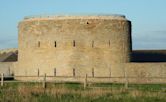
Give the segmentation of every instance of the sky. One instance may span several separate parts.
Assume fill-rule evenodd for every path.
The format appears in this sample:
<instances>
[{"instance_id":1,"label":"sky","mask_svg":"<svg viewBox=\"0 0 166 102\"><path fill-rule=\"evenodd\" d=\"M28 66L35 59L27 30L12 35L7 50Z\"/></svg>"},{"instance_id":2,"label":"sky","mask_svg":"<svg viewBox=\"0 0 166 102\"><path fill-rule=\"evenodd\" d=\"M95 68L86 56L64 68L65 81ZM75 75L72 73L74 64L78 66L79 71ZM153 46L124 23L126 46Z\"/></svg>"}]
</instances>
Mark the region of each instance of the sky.
<instances>
[{"instance_id":1,"label":"sky","mask_svg":"<svg viewBox=\"0 0 166 102\"><path fill-rule=\"evenodd\" d=\"M133 49L166 49L166 0L0 0L0 49L11 48L17 48L18 46L18 31L17 26L19 21L24 20L22 19L26 16L45 15L62 15L60 14L69 15L73 15L100 14L122 14L126 16L126 18L132 21L132 38L133 46L132 44Z\"/></svg>"}]
</instances>

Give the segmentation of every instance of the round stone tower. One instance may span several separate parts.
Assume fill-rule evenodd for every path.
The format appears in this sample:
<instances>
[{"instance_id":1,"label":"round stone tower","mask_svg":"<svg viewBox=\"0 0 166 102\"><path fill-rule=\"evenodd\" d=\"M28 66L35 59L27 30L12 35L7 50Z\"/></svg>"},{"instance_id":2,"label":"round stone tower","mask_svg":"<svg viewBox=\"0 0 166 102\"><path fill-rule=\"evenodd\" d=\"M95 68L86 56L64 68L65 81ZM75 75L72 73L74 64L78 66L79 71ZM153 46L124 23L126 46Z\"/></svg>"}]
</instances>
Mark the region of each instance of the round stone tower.
<instances>
[{"instance_id":1,"label":"round stone tower","mask_svg":"<svg viewBox=\"0 0 166 102\"><path fill-rule=\"evenodd\" d=\"M50 76L85 76L85 72L86 73L93 76L95 72L95 76L109 76L109 68L114 65L121 63L126 63L130 61L131 45L131 22L126 19L125 16L119 15L105 15L101 16L58 16L36 17L32 17L26 18L20 22L18 27L19 31L19 47L18 68L15 74L17 76L21 75L34 76L39 76L45 73Z\"/></svg>"}]
</instances>

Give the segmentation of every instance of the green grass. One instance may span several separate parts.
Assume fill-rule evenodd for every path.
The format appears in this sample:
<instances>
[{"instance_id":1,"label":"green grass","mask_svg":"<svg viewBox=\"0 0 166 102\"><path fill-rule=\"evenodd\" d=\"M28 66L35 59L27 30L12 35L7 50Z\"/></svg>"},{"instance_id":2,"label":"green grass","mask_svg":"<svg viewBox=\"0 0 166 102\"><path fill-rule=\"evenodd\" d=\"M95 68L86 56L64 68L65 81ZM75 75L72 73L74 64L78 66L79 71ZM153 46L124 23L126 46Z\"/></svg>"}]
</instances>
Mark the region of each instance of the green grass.
<instances>
[{"instance_id":1,"label":"green grass","mask_svg":"<svg viewBox=\"0 0 166 102\"><path fill-rule=\"evenodd\" d=\"M84 90L83 85L84 84L74 83L65 83L61 84L53 83L48 83L46 89L42 88L42 84L40 83L9 83L4 85L4 86L0 88L0 102L166 102L166 85L164 84L157 84L141 85L135 84L129 85L129 89L127 90L123 89L124 85L122 84L92 84L88 85L87 89Z\"/></svg>"}]
</instances>

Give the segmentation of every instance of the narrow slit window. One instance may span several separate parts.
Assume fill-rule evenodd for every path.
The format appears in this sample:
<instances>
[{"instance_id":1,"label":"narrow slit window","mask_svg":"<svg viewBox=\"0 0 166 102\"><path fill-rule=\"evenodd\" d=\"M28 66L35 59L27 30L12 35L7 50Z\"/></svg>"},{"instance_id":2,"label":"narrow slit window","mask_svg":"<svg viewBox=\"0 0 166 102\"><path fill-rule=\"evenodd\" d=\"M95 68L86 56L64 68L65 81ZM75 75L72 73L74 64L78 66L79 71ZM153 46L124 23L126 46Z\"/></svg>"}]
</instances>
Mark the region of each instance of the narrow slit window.
<instances>
[{"instance_id":1,"label":"narrow slit window","mask_svg":"<svg viewBox=\"0 0 166 102\"><path fill-rule=\"evenodd\" d=\"M110 39L109 41L109 48L110 46Z\"/></svg>"},{"instance_id":2,"label":"narrow slit window","mask_svg":"<svg viewBox=\"0 0 166 102\"><path fill-rule=\"evenodd\" d=\"M56 40L54 43L54 47L57 47Z\"/></svg>"},{"instance_id":3,"label":"narrow slit window","mask_svg":"<svg viewBox=\"0 0 166 102\"><path fill-rule=\"evenodd\" d=\"M40 73L38 68L37 71L37 75L39 78Z\"/></svg>"},{"instance_id":4,"label":"narrow slit window","mask_svg":"<svg viewBox=\"0 0 166 102\"><path fill-rule=\"evenodd\" d=\"M40 47L40 41L38 41L38 47Z\"/></svg>"},{"instance_id":5,"label":"narrow slit window","mask_svg":"<svg viewBox=\"0 0 166 102\"><path fill-rule=\"evenodd\" d=\"M75 47L76 46L75 41L74 39L73 41L73 47Z\"/></svg>"},{"instance_id":6,"label":"narrow slit window","mask_svg":"<svg viewBox=\"0 0 166 102\"><path fill-rule=\"evenodd\" d=\"M73 77L75 77L75 69L73 69Z\"/></svg>"},{"instance_id":7,"label":"narrow slit window","mask_svg":"<svg viewBox=\"0 0 166 102\"><path fill-rule=\"evenodd\" d=\"M94 46L94 41L92 41L92 49Z\"/></svg>"},{"instance_id":8,"label":"narrow slit window","mask_svg":"<svg viewBox=\"0 0 166 102\"><path fill-rule=\"evenodd\" d=\"M94 68L92 68L92 77L94 77Z\"/></svg>"},{"instance_id":9,"label":"narrow slit window","mask_svg":"<svg viewBox=\"0 0 166 102\"><path fill-rule=\"evenodd\" d=\"M110 71L110 77L112 77L111 72L111 67L109 71Z\"/></svg>"},{"instance_id":10,"label":"narrow slit window","mask_svg":"<svg viewBox=\"0 0 166 102\"><path fill-rule=\"evenodd\" d=\"M54 68L54 76L56 76L56 68Z\"/></svg>"}]
</instances>

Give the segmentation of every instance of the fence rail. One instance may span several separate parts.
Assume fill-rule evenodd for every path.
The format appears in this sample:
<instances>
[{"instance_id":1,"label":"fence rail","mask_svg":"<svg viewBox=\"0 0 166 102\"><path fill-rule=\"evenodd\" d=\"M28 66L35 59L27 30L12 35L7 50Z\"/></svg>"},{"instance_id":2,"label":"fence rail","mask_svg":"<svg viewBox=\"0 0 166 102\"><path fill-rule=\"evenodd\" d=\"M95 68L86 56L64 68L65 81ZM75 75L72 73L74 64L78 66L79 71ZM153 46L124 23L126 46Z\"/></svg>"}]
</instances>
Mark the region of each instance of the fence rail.
<instances>
[{"instance_id":1,"label":"fence rail","mask_svg":"<svg viewBox=\"0 0 166 102\"><path fill-rule=\"evenodd\" d=\"M48 76L46 77L59 78L86 78L83 76ZM105 75L105 77L93 76L86 76L89 78L125 78L124 76L118 77L111 77L113 76L109 77L111 76L106 77ZM161 79L166 79L166 77L140 77L130 76L126 78L152 78L153 80L153 78L158 79L158 78ZM35 76L7 76L4 78L8 78L21 77L43 77L44 75L37 76L33 75Z\"/></svg>"},{"instance_id":2,"label":"fence rail","mask_svg":"<svg viewBox=\"0 0 166 102\"><path fill-rule=\"evenodd\" d=\"M164 80L162 84L166 84L166 77L130 77L132 76L128 77L127 76L121 77L104 77L88 76L86 73L84 77L82 76L47 76L46 74L38 76L5 76L5 78L3 73L1 73L1 78L0 76L1 82L1 86L4 86L4 83L33 83L37 82L42 83L43 88L46 88L46 83L58 83L73 82L77 82L82 83L84 84L84 88L86 88L89 82L90 83L99 83L95 81L92 81L97 79L99 80L103 79L107 79L109 81L103 82L99 82L102 83L123 83L125 88L127 89L129 84L133 83L132 82L129 81L132 79L139 79L144 80L142 79L146 80L146 79L150 80L154 79L159 80ZM8 79L15 79L15 77L20 78L35 78L35 80L5 80ZM66 81L68 78L73 79L79 79L79 78L83 80L79 81L81 80L77 80L71 81L73 80ZM124 81L118 82L114 81L114 82L110 80L114 80L115 79L120 79ZM150 83L137 82L139 83L134 83L135 84L148 84ZM54 80L49 80L47 79L51 78ZM152 82L151 82L151 84L157 84ZM61 78L63 79L67 79L65 80L61 80ZM159 84L161 84L160 82ZM60 80L57 80L58 79Z\"/></svg>"}]
</instances>

